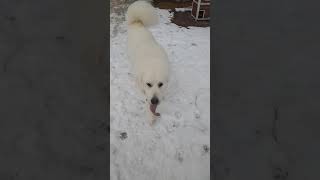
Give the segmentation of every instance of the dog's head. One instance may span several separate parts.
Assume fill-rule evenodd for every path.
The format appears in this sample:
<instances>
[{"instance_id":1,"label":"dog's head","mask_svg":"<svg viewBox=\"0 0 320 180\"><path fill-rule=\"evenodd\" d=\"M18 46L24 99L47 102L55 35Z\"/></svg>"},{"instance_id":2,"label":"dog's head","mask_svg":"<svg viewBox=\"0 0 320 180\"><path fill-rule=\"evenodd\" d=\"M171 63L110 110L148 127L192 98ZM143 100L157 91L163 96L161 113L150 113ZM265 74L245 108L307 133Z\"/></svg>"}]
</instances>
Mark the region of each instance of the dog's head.
<instances>
[{"instance_id":1,"label":"dog's head","mask_svg":"<svg viewBox=\"0 0 320 180\"><path fill-rule=\"evenodd\" d=\"M139 78L139 85L142 91L145 96L146 101L151 105L159 105L164 98L164 95L166 90L168 86L168 78L167 73L158 73L151 72L147 73L143 73Z\"/></svg>"}]
</instances>

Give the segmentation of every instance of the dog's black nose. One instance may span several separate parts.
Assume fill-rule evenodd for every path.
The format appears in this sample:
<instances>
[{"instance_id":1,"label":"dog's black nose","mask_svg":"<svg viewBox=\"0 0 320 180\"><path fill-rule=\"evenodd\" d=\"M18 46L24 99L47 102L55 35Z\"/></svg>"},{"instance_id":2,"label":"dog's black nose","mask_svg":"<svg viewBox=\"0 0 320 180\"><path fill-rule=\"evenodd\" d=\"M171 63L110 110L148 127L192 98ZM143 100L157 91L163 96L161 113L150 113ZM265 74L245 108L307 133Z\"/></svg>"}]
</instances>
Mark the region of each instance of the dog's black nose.
<instances>
[{"instance_id":1,"label":"dog's black nose","mask_svg":"<svg viewBox=\"0 0 320 180\"><path fill-rule=\"evenodd\" d=\"M159 101L157 97L153 97L151 100L151 102L154 106L155 105L159 103Z\"/></svg>"}]
</instances>

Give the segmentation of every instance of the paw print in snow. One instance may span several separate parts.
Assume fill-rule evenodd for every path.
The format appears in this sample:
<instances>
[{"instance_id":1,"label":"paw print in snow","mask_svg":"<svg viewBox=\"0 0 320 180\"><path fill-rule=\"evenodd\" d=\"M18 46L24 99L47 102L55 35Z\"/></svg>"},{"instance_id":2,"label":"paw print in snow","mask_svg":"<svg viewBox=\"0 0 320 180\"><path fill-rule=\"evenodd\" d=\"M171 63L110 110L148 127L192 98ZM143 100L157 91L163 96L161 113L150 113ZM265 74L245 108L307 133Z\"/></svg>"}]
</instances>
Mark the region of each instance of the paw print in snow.
<instances>
[{"instance_id":1,"label":"paw print in snow","mask_svg":"<svg viewBox=\"0 0 320 180\"><path fill-rule=\"evenodd\" d=\"M197 111L193 113L195 114L194 115L197 120L200 119L200 113L201 112Z\"/></svg>"},{"instance_id":2,"label":"paw print in snow","mask_svg":"<svg viewBox=\"0 0 320 180\"><path fill-rule=\"evenodd\" d=\"M178 119L180 119L182 115L181 114L181 113L177 111L176 113L175 111L175 117Z\"/></svg>"}]
</instances>

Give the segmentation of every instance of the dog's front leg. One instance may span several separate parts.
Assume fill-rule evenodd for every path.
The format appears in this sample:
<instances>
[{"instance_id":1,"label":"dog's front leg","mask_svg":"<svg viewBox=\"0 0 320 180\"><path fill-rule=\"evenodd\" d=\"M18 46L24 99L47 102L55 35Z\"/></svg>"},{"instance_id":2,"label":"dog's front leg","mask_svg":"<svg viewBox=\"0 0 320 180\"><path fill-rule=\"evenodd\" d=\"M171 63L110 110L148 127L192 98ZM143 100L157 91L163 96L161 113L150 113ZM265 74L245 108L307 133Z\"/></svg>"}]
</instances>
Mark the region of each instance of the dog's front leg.
<instances>
[{"instance_id":1,"label":"dog's front leg","mask_svg":"<svg viewBox=\"0 0 320 180\"><path fill-rule=\"evenodd\" d=\"M154 125L153 124L156 119L156 116L152 113L148 104L147 102L146 105L146 112L148 120L150 125Z\"/></svg>"}]
</instances>

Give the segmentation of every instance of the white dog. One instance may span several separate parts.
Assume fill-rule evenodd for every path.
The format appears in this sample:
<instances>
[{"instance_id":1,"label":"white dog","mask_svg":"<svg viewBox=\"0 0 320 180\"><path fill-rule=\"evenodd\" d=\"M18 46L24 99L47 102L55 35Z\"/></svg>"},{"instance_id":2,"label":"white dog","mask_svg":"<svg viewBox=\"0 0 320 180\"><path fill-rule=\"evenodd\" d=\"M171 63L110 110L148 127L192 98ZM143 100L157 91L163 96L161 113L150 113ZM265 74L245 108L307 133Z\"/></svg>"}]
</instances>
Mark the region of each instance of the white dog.
<instances>
[{"instance_id":1,"label":"white dog","mask_svg":"<svg viewBox=\"0 0 320 180\"><path fill-rule=\"evenodd\" d=\"M145 96L147 108L146 110L151 124L153 123L157 116L161 116L156 111L157 105L159 105L164 98L164 92L168 85L169 71L168 58L166 53L162 47L157 43L151 33L147 28L158 23L158 17L154 8L151 4L145 1L137 1L130 5L127 11L128 35L128 56L132 63L135 77L139 88Z\"/></svg>"}]
</instances>

